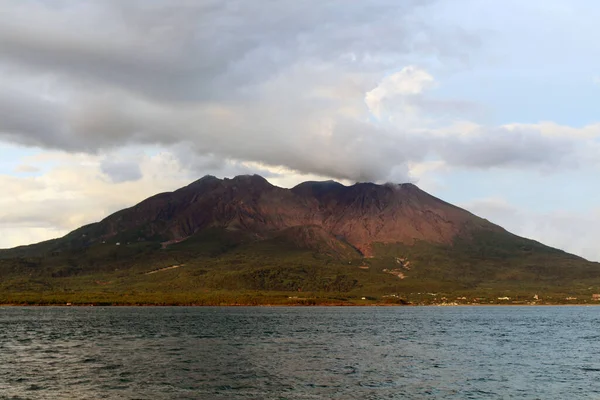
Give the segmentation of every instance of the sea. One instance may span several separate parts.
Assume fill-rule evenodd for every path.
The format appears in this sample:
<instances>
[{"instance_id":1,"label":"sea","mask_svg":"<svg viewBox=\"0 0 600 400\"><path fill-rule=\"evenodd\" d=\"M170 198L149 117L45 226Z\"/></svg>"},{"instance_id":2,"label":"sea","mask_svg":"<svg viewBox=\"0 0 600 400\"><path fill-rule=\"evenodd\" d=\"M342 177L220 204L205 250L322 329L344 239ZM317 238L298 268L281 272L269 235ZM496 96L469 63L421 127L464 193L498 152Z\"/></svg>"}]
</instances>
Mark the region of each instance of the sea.
<instances>
[{"instance_id":1,"label":"sea","mask_svg":"<svg viewBox=\"0 0 600 400\"><path fill-rule=\"evenodd\" d=\"M0 399L600 399L600 307L566 306L412 307L0 307Z\"/></svg>"}]
</instances>

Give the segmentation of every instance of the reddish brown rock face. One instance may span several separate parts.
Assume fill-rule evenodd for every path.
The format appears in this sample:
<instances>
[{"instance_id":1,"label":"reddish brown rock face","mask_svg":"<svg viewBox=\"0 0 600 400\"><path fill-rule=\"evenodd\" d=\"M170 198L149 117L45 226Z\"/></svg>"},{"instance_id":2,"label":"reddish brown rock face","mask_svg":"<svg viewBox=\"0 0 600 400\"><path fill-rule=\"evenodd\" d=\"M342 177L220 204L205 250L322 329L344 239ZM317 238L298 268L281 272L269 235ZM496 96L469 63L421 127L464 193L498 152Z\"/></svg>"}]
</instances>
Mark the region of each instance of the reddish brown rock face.
<instances>
[{"instance_id":1,"label":"reddish brown rock face","mask_svg":"<svg viewBox=\"0 0 600 400\"><path fill-rule=\"evenodd\" d=\"M306 182L288 190L271 185L264 178L254 175L222 180L208 176L174 192L156 195L131 208L116 213L92 227L98 238L106 238L125 231L135 230L145 237L159 235L168 239L184 238L207 228L217 227L251 233L258 237L269 237L286 231L286 235L298 235L299 242L315 235L324 239L344 242L361 251L365 256L369 256L373 242L410 244L417 240L449 244L457 234L467 234L474 229L502 229L485 220L430 195L411 184L391 184L381 185L362 183L347 187L335 182ZM288 230L295 227L311 227L307 229Z\"/></svg>"}]
</instances>

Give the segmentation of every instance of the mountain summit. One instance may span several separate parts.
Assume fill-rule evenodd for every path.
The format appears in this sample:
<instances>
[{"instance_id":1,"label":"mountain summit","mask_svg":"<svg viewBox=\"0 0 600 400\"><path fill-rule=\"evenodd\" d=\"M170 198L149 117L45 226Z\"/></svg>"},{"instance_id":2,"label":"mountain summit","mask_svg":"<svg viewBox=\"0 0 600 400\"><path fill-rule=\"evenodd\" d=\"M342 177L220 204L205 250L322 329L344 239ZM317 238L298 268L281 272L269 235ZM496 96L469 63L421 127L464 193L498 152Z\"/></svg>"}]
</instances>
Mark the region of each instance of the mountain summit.
<instances>
[{"instance_id":1,"label":"mountain summit","mask_svg":"<svg viewBox=\"0 0 600 400\"><path fill-rule=\"evenodd\" d=\"M258 175L246 175L228 179L206 176L178 190L153 196L132 207L117 212L96 223L79 228L62 238L0 252L0 270L14 277L41 275L62 278L107 275L107 282L138 282L146 273L176 269L181 276L194 277L195 286L211 289L244 290L297 290L304 288L320 291L352 292L359 289L373 292L411 290L432 291L437 288L478 291L484 284L488 288L546 286L573 284L589 287L590 281L600 278L599 269L596 264L510 233L490 222L428 194L412 184L388 184L358 183L348 187L333 181L302 183L291 189L276 187ZM154 290L164 291L166 287L156 283ZM53 287L58 281L50 279L47 284Z\"/></svg>"},{"instance_id":2,"label":"mountain summit","mask_svg":"<svg viewBox=\"0 0 600 400\"><path fill-rule=\"evenodd\" d=\"M371 256L373 243L401 243L410 245L417 241L451 244L457 236L469 235L478 230L501 232L501 228L462 209L449 204L428 194L412 184L386 184L358 183L349 187L333 181L302 183L291 189L276 187L258 175L246 175L228 179L218 179L212 176L206 176L181 189L151 197L134 206L111 215L99 222L77 230L76 234L84 238L81 242L90 245L96 242L125 239L138 241L159 240L163 242L184 240L206 229L217 228L248 233L259 239L268 239L288 228L301 227L316 227L353 247L366 256Z\"/></svg>"}]
</instances>

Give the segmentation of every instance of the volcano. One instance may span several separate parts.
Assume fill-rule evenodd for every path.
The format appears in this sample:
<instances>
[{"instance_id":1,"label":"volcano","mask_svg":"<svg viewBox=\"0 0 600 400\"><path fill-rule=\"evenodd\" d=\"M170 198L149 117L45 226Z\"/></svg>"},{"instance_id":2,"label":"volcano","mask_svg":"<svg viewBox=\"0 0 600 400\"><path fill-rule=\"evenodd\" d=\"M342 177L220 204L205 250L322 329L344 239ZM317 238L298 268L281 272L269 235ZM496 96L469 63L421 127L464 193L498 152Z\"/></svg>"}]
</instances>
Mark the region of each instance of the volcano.
<instances>
[{"instance_id":1,"label":"volcano","mask_svg":"<svg viewBox=\"0 0 600 400\"><path fill-rule=\"evenodd\" d=\"M35 292L84 287L82 291L99 288L89 280L104 282L103 289L120 293L139 286L149 293L181 290L186 293L220 290L244 290L336 292L350 293L367 292L374 294L444 290L458 293L513 290L519 293L535 290L579 292L592 289L600 277L598 264L513 234L487 220L426 193L412 183L392 184L357 183L349 187L333 181L302 183L291 189L276 187L257 174L226 179L206 176L178 190L153 196L132 207L117 212L96 223L84 226L61 238L32 245L0 251L1 288L7 292Z\"/></svg>"}]
</instances>

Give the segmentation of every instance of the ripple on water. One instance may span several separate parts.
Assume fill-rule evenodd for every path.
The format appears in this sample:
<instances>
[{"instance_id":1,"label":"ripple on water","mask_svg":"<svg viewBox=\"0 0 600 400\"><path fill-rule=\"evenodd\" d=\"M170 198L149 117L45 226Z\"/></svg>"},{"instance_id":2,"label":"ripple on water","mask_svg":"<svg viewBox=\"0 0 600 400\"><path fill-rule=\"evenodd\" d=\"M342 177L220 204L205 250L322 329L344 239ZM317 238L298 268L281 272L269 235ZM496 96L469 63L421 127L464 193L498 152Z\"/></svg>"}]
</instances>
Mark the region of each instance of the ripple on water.
<instances>
[{"instance_id":1,"label":"ripple on water","mask_svg":"<svg viewBox=\"0 0 600 400\"><path fill-rule=\"evenodd\" d=\"M57 398L156 399L190 398L243 399L322 399L438 398L461 399L531 398L562 399L595 398L600 392L600 355L595 308L551 307L365 308L39 308L0 308L0 398L53 399Z\"/></svg>"}]
</instances>

